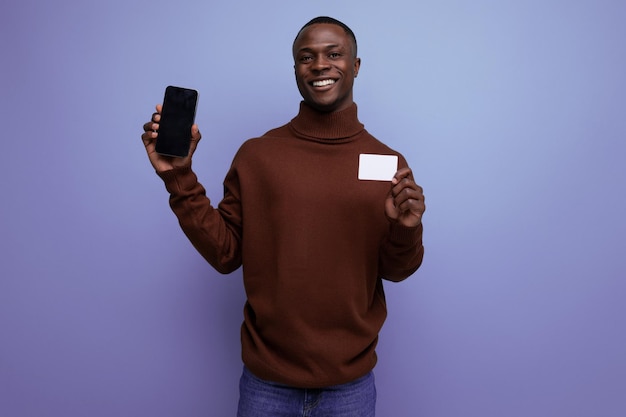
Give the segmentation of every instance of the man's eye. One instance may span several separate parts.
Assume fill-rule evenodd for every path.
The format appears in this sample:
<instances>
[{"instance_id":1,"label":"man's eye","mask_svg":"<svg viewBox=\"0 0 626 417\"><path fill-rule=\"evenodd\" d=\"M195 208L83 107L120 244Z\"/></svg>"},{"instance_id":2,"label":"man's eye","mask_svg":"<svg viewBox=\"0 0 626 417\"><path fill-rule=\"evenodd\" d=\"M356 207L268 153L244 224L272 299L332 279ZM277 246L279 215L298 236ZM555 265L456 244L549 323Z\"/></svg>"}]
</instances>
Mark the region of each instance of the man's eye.
<instances>
[{"instance_id":1,"label":"man's eye","mask_svg":"<svg viewBox=\"0 0 626 417\"><path fill-rule=\"evenodd\" d=\"M300 59L301 62L307 62L313 59L312 58L311 56L302 56Z\"/></svg>"},{"instance_id":2,"label":"man's eye","mask_svg":"<svg viewBox=\"0 0 626 417\"><path fill-rule=\"evenodd\" d=\"M334 53L330 53L329 56L331 58L337 58L341 57L341 54L336 52L332 52Z\"/></svg>"}]
</instances>

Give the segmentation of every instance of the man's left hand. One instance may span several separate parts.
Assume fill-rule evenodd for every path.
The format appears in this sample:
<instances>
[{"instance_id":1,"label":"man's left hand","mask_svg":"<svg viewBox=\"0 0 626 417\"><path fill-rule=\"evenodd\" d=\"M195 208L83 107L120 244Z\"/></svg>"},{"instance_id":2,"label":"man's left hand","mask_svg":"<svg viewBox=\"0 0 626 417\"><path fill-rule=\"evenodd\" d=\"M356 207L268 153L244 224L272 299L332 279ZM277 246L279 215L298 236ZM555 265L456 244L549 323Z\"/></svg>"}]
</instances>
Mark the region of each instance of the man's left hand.
<instances>
[{"instance_id":1,"label":"man's left hand","mask_svg":"<svg viewBox=\"0 0 626 417\"><path fill-rule=\"evenodd\" d=\"M390 192L385 203L385 211L388 218L406 227L415 227L421 224L423 214L426 208L422 187L418 185L414 182L411 169L407 167L397 171L392 180Z\"/></svg>"}]
</instances>

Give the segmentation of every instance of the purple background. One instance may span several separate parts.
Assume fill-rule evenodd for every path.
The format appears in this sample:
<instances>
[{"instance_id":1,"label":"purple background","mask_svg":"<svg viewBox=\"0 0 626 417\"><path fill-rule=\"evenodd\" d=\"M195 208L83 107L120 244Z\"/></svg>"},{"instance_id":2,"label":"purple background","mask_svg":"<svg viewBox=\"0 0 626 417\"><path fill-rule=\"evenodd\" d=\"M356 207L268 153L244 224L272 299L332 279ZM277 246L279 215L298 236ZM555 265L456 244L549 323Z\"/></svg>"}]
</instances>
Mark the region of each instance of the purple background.
<instances>
[{"instance_id":1,"label":"purple background","mask_svg":"<svg viewBox=\"0 0 626 417\"><path fill-rule=\"evenodd\" d=\"M234 416L240 371L239 332L244 298L240 271L225 277L214 272L187 242L168 206L166 192L146 159L139 135L168 83L197 88L201 95L197 119L204 136L195 157L195 168L212 199L220 199L222 179L239 144L293 118L299 102L290 55L291 41L302 24L316 15L329 14L347 22L357 34L362 65L354 95L367 130L405 154L427 196L425 231L426 257L422 268L406 282L386 286L390 314L381 336L377 372L379 416L442 417L475 416L626 416L625 249L626 177L626 1L480 1L296 1L233 2L112 0L108 2L5 0L0 7L0 104L2 159L0 180L0 416Z\"/></svg>"}]
</instances>

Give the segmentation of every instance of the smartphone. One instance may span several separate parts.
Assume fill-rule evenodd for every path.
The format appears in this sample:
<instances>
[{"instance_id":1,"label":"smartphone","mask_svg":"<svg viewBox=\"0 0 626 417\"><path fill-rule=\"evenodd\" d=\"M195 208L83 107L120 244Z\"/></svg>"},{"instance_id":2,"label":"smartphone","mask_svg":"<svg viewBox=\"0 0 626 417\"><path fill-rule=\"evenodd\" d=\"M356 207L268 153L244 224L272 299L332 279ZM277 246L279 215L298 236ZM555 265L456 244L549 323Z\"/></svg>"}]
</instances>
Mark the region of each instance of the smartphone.
<instances>
[{"instance_id":1,"label":"smartphone","mask_svg":"<svg viewBox=\"0 0 626 417\"><path fill-rule=\"evenodd\" d=\"M196 110L198 99L198 91L191 89L172 86L166 87L159 126L158 136L155 145L155 149L157 153L164 155L176 157L186 157L189 152L191 137L191 128L194 123Z\"/></svg>"}]
</instances>

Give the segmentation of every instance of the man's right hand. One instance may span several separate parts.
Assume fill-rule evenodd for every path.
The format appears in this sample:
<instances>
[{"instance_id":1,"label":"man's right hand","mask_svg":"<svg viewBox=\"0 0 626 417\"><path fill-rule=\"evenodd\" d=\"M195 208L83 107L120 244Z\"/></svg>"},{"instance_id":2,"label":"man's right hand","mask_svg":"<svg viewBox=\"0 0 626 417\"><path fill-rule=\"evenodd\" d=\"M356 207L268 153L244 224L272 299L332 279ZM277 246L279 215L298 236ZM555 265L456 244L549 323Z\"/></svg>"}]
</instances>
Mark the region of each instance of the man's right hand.
<instances>
[{"instance_id":1,"label":"man's right hand","mask_svg":"<svg viewBox=\"0 0 626 417\"><path fill-rule=\"evenodd\" d=\"M155 150L155 144L158 139L159 122L161 117L162 105L156 105L156 111L152 116L151 120L143 125L144 132L141 137L150 161L157 172L162 172L185 166L191 166L191 159L201 137L198 127L195 123L190 131L191 139L189 154L183 158L166 156L158 154Z\"/></svg>"}]
</instances>

